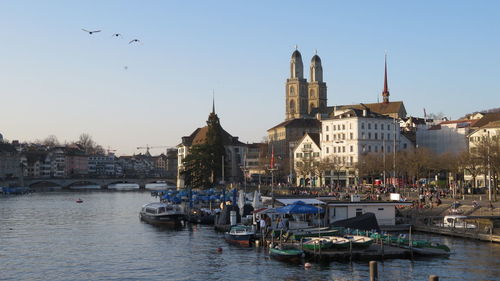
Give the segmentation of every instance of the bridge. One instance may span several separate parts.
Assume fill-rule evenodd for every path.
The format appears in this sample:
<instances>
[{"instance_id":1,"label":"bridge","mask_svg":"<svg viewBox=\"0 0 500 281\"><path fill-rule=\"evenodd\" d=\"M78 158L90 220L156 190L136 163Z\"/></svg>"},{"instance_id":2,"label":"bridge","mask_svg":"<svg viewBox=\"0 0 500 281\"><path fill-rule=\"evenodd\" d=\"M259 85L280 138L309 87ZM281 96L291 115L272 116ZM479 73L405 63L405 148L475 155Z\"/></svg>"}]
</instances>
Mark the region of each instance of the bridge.
<instances>
[{"instance_id":1,"label":"bridge","mask_svg":"<svg viewBox=\"0 0 500 281\"><path fill-rule=\"evenodd\" d=\"M115 184L125 183L134 184L138 184L140 188L145 188L146 184L164 182L170 185L176 186L176 178L167 177L149 178L132 178L127 177L123 178L28 178L24 179L24 186L29 187L34 187L42 185L47 186L55 187L57 186L62 188L67 189L73 186L90 185L98 185L102 188L106 188L110 185ZM19 185L19 180L5 180L0 182L0 186L12 186Z\"/></svg>"}]
</instances>

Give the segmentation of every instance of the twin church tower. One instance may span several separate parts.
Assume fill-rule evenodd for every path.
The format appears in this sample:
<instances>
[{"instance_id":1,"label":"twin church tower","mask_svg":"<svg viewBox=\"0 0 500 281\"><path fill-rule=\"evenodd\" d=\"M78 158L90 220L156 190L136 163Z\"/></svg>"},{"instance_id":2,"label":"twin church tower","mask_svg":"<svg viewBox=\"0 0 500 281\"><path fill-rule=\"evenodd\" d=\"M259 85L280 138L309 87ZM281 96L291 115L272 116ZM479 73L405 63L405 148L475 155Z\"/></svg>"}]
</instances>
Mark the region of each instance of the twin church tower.
<instances>
[{"instance_id":1,"label":"twin church tower","mask_svg":"<svg viewBox=\"0 0 500 281\"><path fill-rule=\"evenodd\" d=\"M299 51L295 50L292 55L290 65L290 78L287 79L286 86L286 113L285 120L290 120L298 118L307 118L313 116L317 113L326 113L327 109L327 89L326 84L323 80L323 71L320 57L316 54L311 58L309 82L304 78L302 57Z\"/></svg>"}]
</instances>

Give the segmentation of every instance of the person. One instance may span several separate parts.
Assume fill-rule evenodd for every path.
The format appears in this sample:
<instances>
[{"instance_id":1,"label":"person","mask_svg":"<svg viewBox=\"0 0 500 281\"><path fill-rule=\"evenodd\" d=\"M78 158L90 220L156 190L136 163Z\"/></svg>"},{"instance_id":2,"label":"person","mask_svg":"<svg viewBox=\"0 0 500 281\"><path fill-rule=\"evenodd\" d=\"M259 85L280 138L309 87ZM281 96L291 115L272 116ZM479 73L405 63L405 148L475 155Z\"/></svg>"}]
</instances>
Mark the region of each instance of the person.
<instances>
[{"instance_id":1,"label":"person","mask_svg":"<svg viewBox=\"0 0 500 281\"><path fill-rule=\"evenodd\" d=\"M260 230L262 234L262 236L263 238L266 232L266 219L262 216L264 216L263 214L260 218L259 222Z\"/></svg>"}]
</instances>

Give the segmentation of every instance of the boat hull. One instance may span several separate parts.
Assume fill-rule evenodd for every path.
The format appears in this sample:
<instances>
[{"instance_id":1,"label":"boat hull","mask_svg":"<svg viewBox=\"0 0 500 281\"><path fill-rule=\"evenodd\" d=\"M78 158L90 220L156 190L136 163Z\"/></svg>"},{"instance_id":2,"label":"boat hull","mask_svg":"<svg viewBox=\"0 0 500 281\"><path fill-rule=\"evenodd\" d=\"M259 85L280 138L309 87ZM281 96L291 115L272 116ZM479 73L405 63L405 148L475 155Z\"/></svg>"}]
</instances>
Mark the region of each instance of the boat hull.
<instances>
[{"instance_id":1,"label":"boat hull","mask_svg":"<svg viewBox=\"0 0 500 281\"><path fill-rule=\"evenodd\" d=\"M225 235L225 240L229 243L245 247L249 247L251 246L251 242L253 238L253 235L249 234L245 235L234 235L227 233Z\"/></svg>"},{"instance_id":2,"label":"boat hull","mask_svg":"<svg viewBox=\"0 0 500 281\"><path fill-rule=\"evenodd\" d=\"M171 215L152 215L141 211L140 215L140 219L145 222L153 225L172 226L177 227L182 225L182 222L183 216L179 214Z\"/></svg>"},{"instance_id":3,"label":"boat hull","mask_svg":"<svg viewBox=\"0 0 500 281\"><path fill-rule=\"evenodd\" d=\"M285 261L300 261L304 254L305 253L301 250L297 249L285 249L271 248L269 251L270 256L275 259Z\"/></svg>"}]
</instances>

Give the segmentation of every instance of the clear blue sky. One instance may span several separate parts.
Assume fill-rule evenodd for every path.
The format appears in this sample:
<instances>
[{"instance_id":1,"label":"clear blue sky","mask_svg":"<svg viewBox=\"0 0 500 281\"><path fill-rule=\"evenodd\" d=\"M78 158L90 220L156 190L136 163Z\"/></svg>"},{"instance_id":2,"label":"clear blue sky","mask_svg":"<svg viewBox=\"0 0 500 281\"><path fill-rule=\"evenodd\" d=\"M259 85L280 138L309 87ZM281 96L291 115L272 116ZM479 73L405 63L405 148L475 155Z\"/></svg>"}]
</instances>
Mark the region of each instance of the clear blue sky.
<instances>
[{"instance_id":1,"label":"clear blue sky","mask_svg":"<svg viewBox=\"0 0 500 281\"><path fill-rule=\"evenodd\" d=\"M180 142L181 137L204 125L212 106L212 89L215 89L217 112L225 129L245 142L260 141L269 128L284 120L285 80L289 74L289 59L296 43L302 53L306 75L315 48L322 59L329 105L376 102L382 89L384 51L388 51L389 86L392 100L403 100L409 114L422 117L424 107L428 113L442 113L455 119L469 112L500 106L500 1L179 1L40 1L0 0L1 51L0 78L0 131L7 139L32 140L54 134L62 141L76 140L81 132L90 133L98 143L118 150L119 155L137 152L135 147L148 144L174 146ZM90 36L80 29L102 29L102 33ZM110 36L116 32L124 34L125 39L115 39ZM126 44L133 38L142 39L142 44Z\"/></svg>"}]
</instances>

